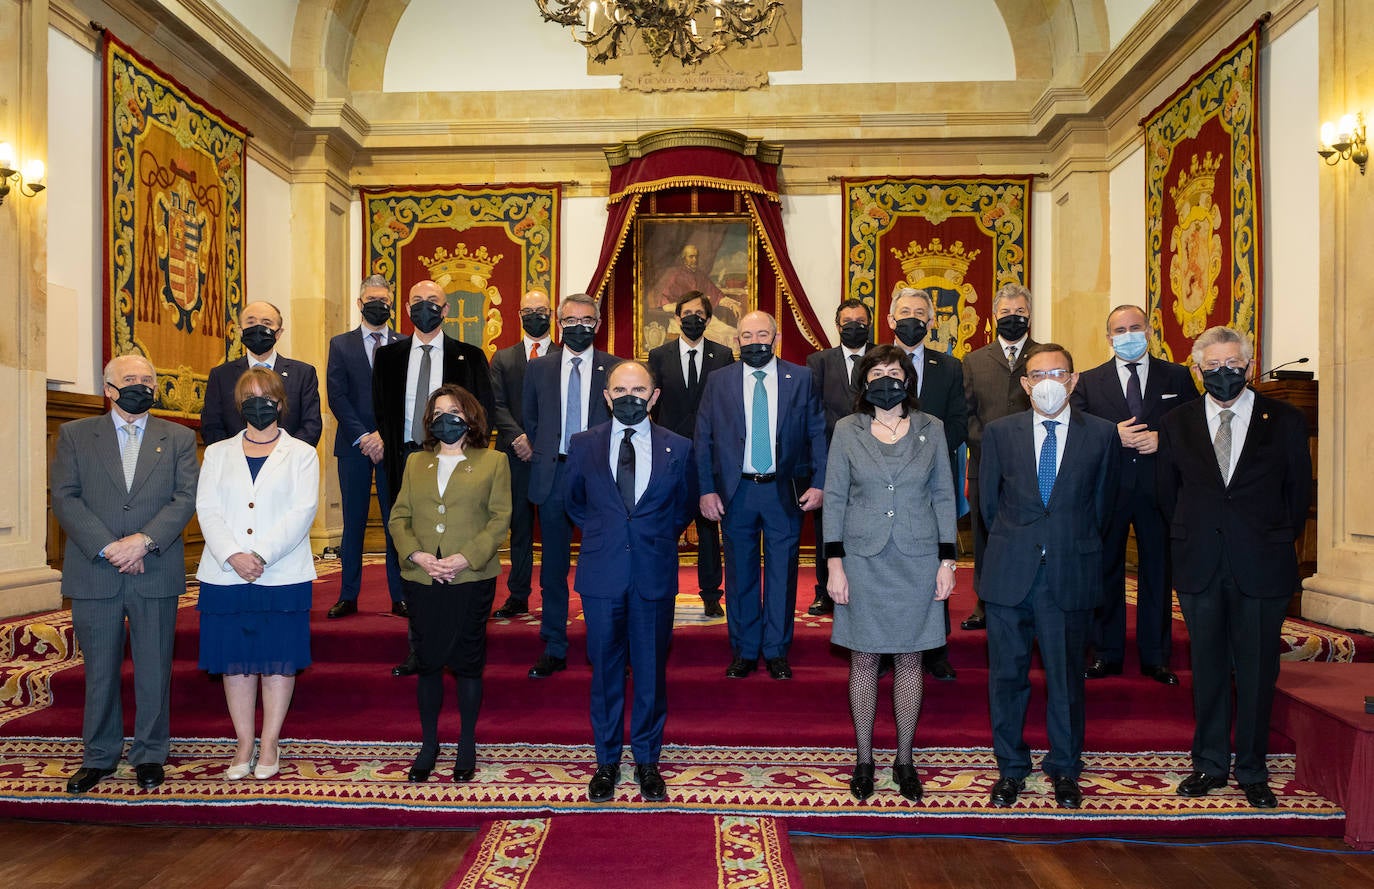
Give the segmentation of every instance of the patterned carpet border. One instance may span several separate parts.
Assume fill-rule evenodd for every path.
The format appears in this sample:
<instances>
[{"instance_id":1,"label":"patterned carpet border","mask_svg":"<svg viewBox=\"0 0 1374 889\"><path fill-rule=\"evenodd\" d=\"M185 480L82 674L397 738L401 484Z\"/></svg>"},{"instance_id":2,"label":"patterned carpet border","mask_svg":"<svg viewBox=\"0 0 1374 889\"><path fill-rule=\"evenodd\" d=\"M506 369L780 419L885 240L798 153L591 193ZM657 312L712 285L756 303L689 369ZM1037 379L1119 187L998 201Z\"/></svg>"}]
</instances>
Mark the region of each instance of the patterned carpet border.
<instances>
[{"instance_id":1,"label":"patterned carpet border","mask_svg":"<svg viewBox=\"0 0 1374 889\"><path fill-rule=\"evenodd\" d=\"M0 740L0 816L189 823L240 823L302 825L472 826L491 818L598 812L663 812L786 817L790 826L911 832L948 829L966 821L984 832L1012 833L1108 831L1141 834L1281 833L1338 835L1345 816L1340 806L1297 785L1292 756L1271 756L1272 784L1281 801L1278 810L1255 810L1235 786L1194 800L1177 797L1172 788L1191 770L1187 753L1085 754L1084 806L1078 811L1057 809L1044 775L1032 774L1020 802L1011 809L991 809L986 798L998 774L990 748L919 749L916 761L926 788L925 802L916 806L899 797L890 778L891 751L878 751L878 793L860 804L847 792L852 753L802 748L664 747L661 767L670 792L665 804L643 804L626 764L614 800L598 805L586 801L585 789L595 765L591 746L523 745L480 747L478 778L469 784L452 784L451 749L445 749L434 779L424 784L409 784L405 775L416 748L405 744L308 741L286 742L283 772L272 782L222 780L233 742L213 739L176 739L167 766L167 782L155 792L140 792L127 765L83 798L65 793L65 778L81 764L79 739L20 737Z\"/></svg>"}]
</instances>

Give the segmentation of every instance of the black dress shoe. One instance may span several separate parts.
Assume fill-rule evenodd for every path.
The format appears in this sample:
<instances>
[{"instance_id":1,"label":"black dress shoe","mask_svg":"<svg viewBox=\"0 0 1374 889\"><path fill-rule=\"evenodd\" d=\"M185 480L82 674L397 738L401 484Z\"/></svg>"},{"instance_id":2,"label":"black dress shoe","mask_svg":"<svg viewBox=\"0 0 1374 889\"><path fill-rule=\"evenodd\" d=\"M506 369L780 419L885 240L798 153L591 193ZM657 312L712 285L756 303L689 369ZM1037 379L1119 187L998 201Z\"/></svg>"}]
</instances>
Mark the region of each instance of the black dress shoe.
<instances>
[{"instance_id":1,"label":"black dress shoe","mask_svg":"<svg viewBox=\"0 0 1374 889\"><path fill-rule=\"evenodd\" d=\"M704 615L709 618L717 618L725 616L724 610L719 600L703 599L703 607Z\"/></svg>"},{"instance_id":2,"label":"black dress shoe","mask_svg":"<svg viewBox=\"0 0 1374 889\"><path fill-rule=\"evenodd\" d=\"M913 765L897 763L893 765L893 780L897 785L900 795L913 802L919 802L923 796L923 788L916 769Z\"/></svg>"},{"instance_id":3,"label":"black dress shoe","mask_svg":"<svg viewBox=\"0 0 1374 889\"><path fill-rule=\"evenodd\" d=\"M146 790L154 789L163 783L165 776L163 765L156 763L143 763L135 766L135 775L140 788Z\"/></svg>"},{"instance_id":4,"label":"black dress shoe","mask_svg":"<svg viewBox=\"0 0 1374 889\"><path fill-rule=\"evenodd\" d=\"M599 765L596 770L588 785L588 797L591 802L598 803L609 801L613 798L618 781L620 768L618 764Z\"/></svg>"},{"instance_id":5,"label":"black dress shoe","mask_svg":"<svg viewBox=\"0 0 1374 889\"><path fill-rule=\"evenodd\" d=\"M1179 685L1179 680L1176 674L1164 666L1142 666L1140 671L1142 675L1147 676L1162 684L1174 686Z\"/></svg>"},{"instance_id":6,"label":"black dress shoe","mask_svg":"<svg viewBox=\"0 0 1374 889\"><path fill-rule=\"evenodd\" d=\"M493 612L492 617L496 619L509 619L529 612L528 604L527 600L521 600L511 595L500 608Z\"/></svg>"},{"instance_id":7,"label":"black dress shoe","mask_svg":"<svg viewBox=\"0 0 1374 889\"><path fill-rule=\"evenodd\" d=\"M1007 808L1014 805L1019 795L1025 788L1025 780L1001 776L993 786L989 798L991 805L998 808Z\"/></svg>"},{"instance_id":8,"label":"black dress shoe","mask_svg":"<svg viewBox=\"0 0 1374 889\"><path fill-rule=\"evenodd\" d=\"M1088 679L1100 679L1114 675L1121 675L1123 671L1123 666L1121 662L1108 662L1101 659L1096 659L1084 669L1084 676Z\"/></svg>"},{"instance_id":9,"label":"black dress shoe","mask_svg":"<svg viewBox=\"0 0 1374 889\"><path fill-rule=\"evenodd\" d=\"M67 791L72 794L80 794L88 792L96 786L99 781L115 772L115 768L104 768L82 767L69 778L67 785Z\"/></svg>"},{"instance_id":10,"label":"black dress shoe","mask_svg":"<svg viewBox=\"0 0 1374 889\"><path fill-rule=\"evenodd\" d=\"M737 656L732 659L725 672L726 678L745 678L757 668L757 659L750 660Z\"/></svg>"},{"instance_id":11,"label":"black dress shoe","mask_svg":"<svg viewBox=\"0 0 1374 889\"><path fill-rule=\"evenodd\" d=\"M422 763L422 760L417 758L416 762L408 769L408 781L412 783L422 783L428 781L432 773L434 766L434 760L430 759L427 763Z\"/></svg>"},{"instance_id":12,"label":"black dress shoe","mask_svg":"<svg viewBox=\"0 0 1374 889\"><path fill-rule=\"evenodd\" d=\"M1081 806L1083 795L1077 779L1067 775L1060 775L1052 779L1054 795L1057 803L1061 808L1076 809Z\"/></svg>"},{"instance_id":13,"label":"black dress shoe","mask_svg":"<svg viewBox=\"0 0 1374 889\"><path fill-rule=\"evenodd\" d=\"M417 657L412 651L403 662L392 668L392 675L395 677L403 677L418 674L419 666Z\"/></svg>"},{"instance_id":14,"label":"black dress shoe","mask_svg":"<svg viewBox=\"0 0 1374 889\"><path fill-rule=\"evenodd\" d=\"M812 604L807 608L807 613L812 616L819 616L833 613L835 604L829 595L820 592L816 597Z\"/></svg>"},{"instance_id":15,"label":"black dress shoe","mask_svg":"<svg viewBox=\"0 0 1374 889\"><path fill-rule=\"evenodd\" d=\"M972 631L985 630L986 626L985 614L976 611L960 623L961 630Z\"/></svg>"},{"instance_id":16,"label":"black dress shoe","mask_svg":"<svg viewBox=\"0 0 1374 889\"><path fill-rule=\"evenodd\" d=\"M475 766L461 767L455 765L453 776L454 783L464 783L472 781L475 778L476 772Z\"/></svg>"},{"instance_id":17,"label":"black dress shoe","mask_svg":"<svg viewBox=\"0 0 1374 889\"><path fill-rule=\"evenodd\" d=\"M858 763L855 767L849 782L849 789L852 795L859 801L863 801L873 794L875 789L874 779L875 773L874 763Z\"/></svg>"},{"instance_id":18,"label":"black dress shoe","mask_svg":"<svg viewBox=\"0 0 1374 889\"><path fill-rule=\"evenodd\" d=\"M1255 808L1275 808L1278 804L1276 796L1265 781L1247 783L1239 785L1251 806Z\"/></svg>"},{"instance_id":19,"label":"black dress shoe","mask_svg":"<svg viewBox=\"0 0 1374 889\"><path fill-rule=\"evenodd\" d=\"M356 614L358 610L356 601L340 599L327 611L327 618L334 619Z\"/></svg>"},{"instance_id":20,"label":"black dress shoe","mask_svg":"<svg viewBox=\"0 0 1374 889\"><path fill-rule=\"evenodd\" d=\"M767 659L766 663L769 674L773 680L790 680L793 676L792 670L786 657L781 656Z\"/></svg>"},{"instance_id":21,"label":"black dress shoe","mask_svg":"<svg viewBox=\"0 0 1374 889\"><path fill-rule=\"evenodd\" d=\"M935 679L943 681L952 681L956 679L957 675L955 670L947 659L942 658L931 663L927 668L928 671Z\"/></svg>"},{"instance_id":22,"label":"black dress shoe","mask_svg":"<svg viewBox=\"0 0 1374 889\"><path fill-rule=\"evenodd\" d=\"M1200 771L1194 771L1180 782L1176 789L1177 795L1190 798L1204 796L1213 790L1227 786L1227 780L1225 776L1212 776Z\"/></svg>"},{"instance_id":23,"label":"black dress shoe","mask_svg":"<svg viewBox=\"0 0 1374 889\"><path fill-rule=\"evenodd\" d=\"M641 797L644 801L653 802L658 802L666 799L666 784L661 775L656 764L637 764L634 768L634 775L639 785Z\"/></svg>"},{"instance_id":24,"label":"black dress shoe","mask_svg":"<svg viewBox=\"0 0 1374 889\"><path fill-rule=\"evenodd\" d=\"M528 672L528 678L549 678L556 672L566 670L567 664L566 657L556 657L546 654L542 654Z\"/></svg>"},{"instance_id":25,"label":"black dress shoe","mask_svg":"<svg viewBox=\"0 0 1374 889\"><path fill-rule=\"evenodd\" d=\"M397 600L392 603L391 612L394 615L406 618L410 618L410 613L407 602L403 600Z\"/></svg>"}]
</instances>

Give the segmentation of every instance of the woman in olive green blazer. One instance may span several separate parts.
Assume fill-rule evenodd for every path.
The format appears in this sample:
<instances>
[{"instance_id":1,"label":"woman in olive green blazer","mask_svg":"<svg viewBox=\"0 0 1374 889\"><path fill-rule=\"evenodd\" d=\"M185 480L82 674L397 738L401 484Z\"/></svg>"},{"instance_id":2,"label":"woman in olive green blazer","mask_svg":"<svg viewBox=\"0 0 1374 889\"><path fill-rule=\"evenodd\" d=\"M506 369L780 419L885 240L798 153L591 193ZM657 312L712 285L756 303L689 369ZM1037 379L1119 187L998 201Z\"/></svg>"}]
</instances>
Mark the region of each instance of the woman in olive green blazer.
<instances>
[{"instance_id":1,"label":"woman in olive green blazer","mask_svg":"<svg viewBox=\"0 0 1374 889\"><path fill-rule=\"evenodd\" d=\"M443 698L443 669L448 666L457 675L461 729L453 780L468 781L475 777L475 727L481 702L487 622L500 569L498 548L508 532L511 513L510 478L506 455L487 449L487 416L477 399L460 386L447 384L431 393L424 415L430 418L424 449L409 456L388 526L402 563L402 578L416 640L416 654L419 664L417 694L423 746L409 772L410 781L428 781L439 754L438 720Z\"/></svg>"}]
</instances>

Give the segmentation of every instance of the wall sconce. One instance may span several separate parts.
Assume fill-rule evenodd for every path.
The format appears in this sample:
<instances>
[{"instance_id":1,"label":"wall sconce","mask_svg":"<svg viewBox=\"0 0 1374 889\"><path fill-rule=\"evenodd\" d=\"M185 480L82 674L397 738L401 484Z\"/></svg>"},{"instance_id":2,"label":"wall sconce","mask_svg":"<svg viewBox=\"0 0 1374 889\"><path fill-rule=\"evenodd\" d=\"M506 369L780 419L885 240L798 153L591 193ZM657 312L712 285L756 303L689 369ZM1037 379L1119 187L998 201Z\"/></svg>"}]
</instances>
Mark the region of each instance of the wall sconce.
<instances>
[{"instance_id":1,"label":"wall sconce","mask_svg":"<svg viewBox=\"0 0 1374 889\"><path fill-rule=\"evenodd\" d=\"M41 160L31 160L23 165L22 171L18 170L15 153L12 144L0 141L0 206L12 190L11 182L16 183L21 193L31 198L45 189L45 166Z\"/></svg>"},{"instance_id":2,"label":"wall sconce","mask_svg":"<svg viewBox=\"0 0 1374 889\"><path fill-rule=\"evenodd\" d=\"M1365 136L1366 131L1362 113L1343 115L1337 125L1327 121L1321 125L1319 154L1329 166L1333 166L1343 159L1353 161L1359 168L1361 175L1365 175L1365 170L1369 157Z\"/></svg>"}]
</instances>

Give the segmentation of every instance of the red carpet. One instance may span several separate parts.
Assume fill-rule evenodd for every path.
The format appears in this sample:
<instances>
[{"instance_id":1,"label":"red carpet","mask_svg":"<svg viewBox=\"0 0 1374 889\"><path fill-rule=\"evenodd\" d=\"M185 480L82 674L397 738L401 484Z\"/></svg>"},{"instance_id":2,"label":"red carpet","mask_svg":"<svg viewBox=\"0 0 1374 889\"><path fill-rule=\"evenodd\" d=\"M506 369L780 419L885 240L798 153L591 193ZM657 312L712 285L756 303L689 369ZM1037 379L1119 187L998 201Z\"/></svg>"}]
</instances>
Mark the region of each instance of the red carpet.
<instances>
[{"instance_id":1,"label":"red carpet","mask_svg":"<svg viewBox=\"0 0 1374 889\"><path fill-rule=\"evenodd\" d=\"M590 815L488 822L445 889L601 889L608 886L651 887L658 889L800 889L802 884L785 833L774 818L667 814L646 816Z\"/></svg>"}]
</instances>

